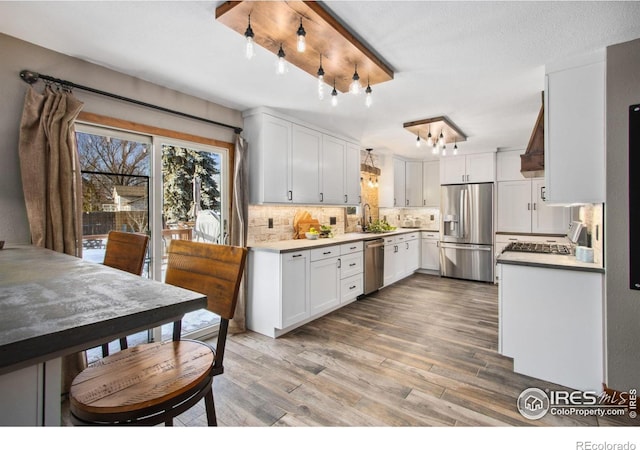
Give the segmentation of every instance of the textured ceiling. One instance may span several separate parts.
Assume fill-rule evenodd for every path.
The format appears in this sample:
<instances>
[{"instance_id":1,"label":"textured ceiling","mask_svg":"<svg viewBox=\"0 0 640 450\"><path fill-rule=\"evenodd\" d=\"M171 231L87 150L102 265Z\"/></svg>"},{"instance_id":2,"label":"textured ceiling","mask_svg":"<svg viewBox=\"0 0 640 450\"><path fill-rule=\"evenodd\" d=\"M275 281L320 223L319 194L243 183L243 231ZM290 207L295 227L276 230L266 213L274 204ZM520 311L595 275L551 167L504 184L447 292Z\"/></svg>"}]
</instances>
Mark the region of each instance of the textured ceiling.
<instances>
[{"instance_id":1,"label":"textured ceiling","mask_svg":"<svg viewBox=\"0 0 640 450\"><path fill-rule=\"evenodd\" d=\"M431 157L430 152L415 148L415 136L402 128L402 123L442 115L450 117L469 138L460 148L463 152L493 151L497 148L525 148L540 107L540 93L544 87L544 65L573 55L601 49L609 45L640 38L640 2L524 2L328 1L325 5L394 69L396 79L374 86L374 105L367 110L361 97L340 96L338 108L316 98L316 79L293 67L284 77L274 74L274 56L259 47L251 62L243 57L243 37L215 20L214 11L219 2L73 2L0 2L0 32L152 82L240 110L266 105L359 140L364 146L409 157Z\"/></svg>"}]
</instances>

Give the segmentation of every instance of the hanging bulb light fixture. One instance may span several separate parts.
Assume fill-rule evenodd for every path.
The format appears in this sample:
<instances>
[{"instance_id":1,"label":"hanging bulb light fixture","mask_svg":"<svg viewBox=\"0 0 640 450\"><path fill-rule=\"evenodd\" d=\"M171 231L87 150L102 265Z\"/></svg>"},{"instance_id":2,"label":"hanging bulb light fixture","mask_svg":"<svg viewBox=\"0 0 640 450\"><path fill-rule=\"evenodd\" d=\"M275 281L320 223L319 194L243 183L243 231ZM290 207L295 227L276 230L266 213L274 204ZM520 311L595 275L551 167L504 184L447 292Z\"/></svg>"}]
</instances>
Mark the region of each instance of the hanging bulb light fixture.
<instances>
[{"instance_id":1,"label":"hanging bulb light fixture","mask_svg":"<svg viewBox=\"0 0 640 450\"><path fill-rule=\"evenodd\" d=\"M331 103L333 107L337 106L338 102L338 93L335 86L335 79L334 77L333 89L331 93Z\"/></svg>"},{"instance_id":2,"label":"hanging bulb light fixture","mask_svg":"<svg viewBox=\"0 0 640 450\"><path fill-rule=\"evenodd\" d=\"M251 27L250 18L250 13L248 19L248 26L244 34L246 40L245 49L245 54L246 58L250 60L254 55L254 33Z\"/></svg>"},{"instance_id":3,"label":"hanging bulb light fixture","mask_svg":"<svg viewBox=\"0 0 640 450\"><path fill-rule=\"evenodd\" d=\"M349 92L352 94L357 95L359 94L362 88L361 84L360 83L360 78L357 72L357 64L355 64L355 69L354 73L352 77L352 81L349 88Z\"/></svg>"},{"instance_id":4,"label":"hanging bulb light fixture","mask_svg":"<svg viewBox=\"0 0 640 450\"><path fill-rule=\"evenodd\" d=\"M418 135L416 139L416 147L419 148L421 147L421 139L419 133L418 134Z\"/></svg>"},{"instance_id":5,"label":"hanging bulb light fixture","mask_svg":"<svg viewBox=\"0 0 640 450\"><path fill-rule=\"evenodd\" d=\"M439 153L438 148L436 143L434 142L432 145L432 153L433 155L437 155Z\"/></svg>"},{"instance_id":6,"label":"hanging bulb light fixture","mask_svg":"<svg viewBox=\"0 0 640 450\"><path fill-rule=\"evenodd\" d=\"M324 76L325 73L322 66L322 54L320 54L320 64L319 68L317 72L318 82L318 96L320 100L323 100L324 98L325 87Z\"/></svg>"},{"instance_id":7,"label":"hanging bulb light fixture","mask_svg":"<svg viewBox=\"0 0 640 450\"><path fill-rule=\"evenodd\" d=\"M300 25L297 31L297 51L301 53L305 51L306 47L306 42L305 40L306 32L303 26L302 21L302 16L300 19Z\"/></svg>"},{"instance_id":8,"label":"hanging bulb light fixture","mask_svg":"<svg viewBox=\"0 0 640 450\"><path fill-rule=\"evenodd\" d=\"M441 132L438 139L438 144L441 148L444 147L445 142L444 141L444 136L442 130Z\"/></svg>"},{"instance_id":9,"label":"hanging bulb light fixture","mask_svg":"<svg viewBox=\"0 0 640 450\"><path fill-rule=\"evenodd\" d=\"M374 185L373 181L371 177L369 177L368 183L368 187L373 189Z\"/></svg>"},{"instance_id":10,"label":"hanging bulb light fixture","mask_svg":"<svg viewBox=\"0 0 640 450\"><path fill-rule=\"evenodd\" d=\"M432 147L433 147L434 144L431 132L430 131L430 127L429 125L429 130L427 138L427 146Z\"/></svg>"},{"instance_id":11,"label":"hanging bulb light fixture","mask_svg":"<svg viewBox=\"0 0 640 450\"><path fill-rule=\"evenodd\" d=\"M365 103L366 107L370 107L372 104L372 90L370 86L369 79L369 77L367 81L367 86L365 90L366 95L365 99Z\"/></svg>"},{"instance_id":12,"label":"hanging bulb light fixture","mask_svg":"<svg viewBox=\"0 0 640 450\"><path fill-rule=\"evenodd\" d=\"M447 155L446 146L447 145L443 145L442 148L442 156L446 156Z\"/></svg>"},{"instance_id":13,"label":"hanging bulb light fixture","mask_svg":"<svg viewBox=\"0 0 640 450\"><path fill-rule=\"evenodd\" d=\"M458 153L457 140L454 142L453 155L457 155Z\"/></svg>"},{"instance_id":14,"label":"hanging bulb light fixture","mask_svg":"<svg viewBox=\"0 0 640 450\"><path fill-rule=\"evenodd\" d=\"M283 49L282 44L280 44L280 47L277 55L278 57L276 68L276 72L280 75L285 73L286 71L286 62L285 57L286 55Z\"/></svg>"},{"instance_id":15,"label":"hanging bulb light fixture","mask_svg":"<svg viewBox=\"0 0 640 450\"><path fill-rule=\"evenodd\" d=\"M374 187L377 188L379 187L378 177L377 176L374 183Z\"/></svg>"}]
</instances>

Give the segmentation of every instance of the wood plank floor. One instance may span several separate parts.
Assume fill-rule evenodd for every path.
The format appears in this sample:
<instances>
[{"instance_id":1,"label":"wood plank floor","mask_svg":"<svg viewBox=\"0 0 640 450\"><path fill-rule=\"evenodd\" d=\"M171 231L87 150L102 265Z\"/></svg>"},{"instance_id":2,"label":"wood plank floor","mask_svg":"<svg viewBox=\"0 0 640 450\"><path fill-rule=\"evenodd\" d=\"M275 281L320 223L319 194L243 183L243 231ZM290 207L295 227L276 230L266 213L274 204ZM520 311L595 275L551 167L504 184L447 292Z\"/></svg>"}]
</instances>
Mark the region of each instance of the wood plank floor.
<instances>
[{"instance_id":1,"label":"wood plank floor","mask_svg":"<svg viewBox=\"0 0 640 450\"><path fill-rule=\"evenodd\" d=\"M251 332L230 337L225 358L225 373L214 380L214 392L219 423L228 426L577 426L624 425L625 420L550 416L534 422L523 418L516 408L517 396L528 387L559 389L563 387L514 373L511 360L498 354L498 322L497 289L495 285L455 280L420 274L415 275L295 330L276 340ZM204 426L204 408L199 406L181 416L177 422L186 426Z\"/></svg>"},{"instance_id":2,"label":"wood plank floor","mask_svg":"<svg viewBox=\"0 0 640 450\"><path fill-rule=\"evenodd\" d=\"M224 426L563 426L638 425L637 421L590 417L559 417L548 414L540 420L533 421L522 418L515 405L520 392L529 387L564 389L560 386L513 373L511 360L498 354L498 322L497 287L490 284L456 280L415 273L410 277L297 329L281 338L273 339L251 332L229 337L225 358L225 373L214 380L214 394L219 425ZM177 417L175 426L204 426L206 421L203 403Z\"/></svg>"}]
</instances>

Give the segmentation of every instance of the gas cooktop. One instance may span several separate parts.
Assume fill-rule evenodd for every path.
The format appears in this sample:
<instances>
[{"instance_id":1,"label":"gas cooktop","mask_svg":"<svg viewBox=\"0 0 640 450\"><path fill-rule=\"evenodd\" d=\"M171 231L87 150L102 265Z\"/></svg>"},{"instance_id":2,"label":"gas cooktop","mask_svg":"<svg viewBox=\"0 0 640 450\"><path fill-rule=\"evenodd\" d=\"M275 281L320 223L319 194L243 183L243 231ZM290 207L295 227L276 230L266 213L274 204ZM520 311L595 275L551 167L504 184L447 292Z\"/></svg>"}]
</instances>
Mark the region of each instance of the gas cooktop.
<instances>
[{"instance_id":1,"label":"gas cooktop","mask_svg":"<svg viewBox=\"0 0 640 450\"><path fill-rule=\"evenodd\" d=\"M536 243L538 242L512 242L505 247L503 251L538 253L566 255L571 255L571 246L564 244Z\"/></svg>"}]
</instances>

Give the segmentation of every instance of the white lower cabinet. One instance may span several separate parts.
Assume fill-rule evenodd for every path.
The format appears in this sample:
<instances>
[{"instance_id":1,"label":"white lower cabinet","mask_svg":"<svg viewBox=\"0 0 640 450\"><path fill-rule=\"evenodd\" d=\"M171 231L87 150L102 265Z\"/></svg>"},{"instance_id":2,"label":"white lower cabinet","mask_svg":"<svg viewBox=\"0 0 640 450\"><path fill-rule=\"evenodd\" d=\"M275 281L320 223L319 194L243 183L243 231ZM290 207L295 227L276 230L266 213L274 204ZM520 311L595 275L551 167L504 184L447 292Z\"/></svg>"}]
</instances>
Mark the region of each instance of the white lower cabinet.
<instances>
[{"instance_id":1,"label":"white lower cabinet","mask_svg":"<svg viewBox=\"0 0 640 450\"><path fill-rule=\"evenodd\" d=\"M247 328L270 337L277 337L295 328L353 301L363 293L363 243L360 241L351 243L283 253L255 250L250 251L247 272L249 274L247 310Z\"/></svg>"},{"instance_id":2,"label":"white lower cabinet","mask_svg":"<svg viewBox=\"0 0 640 450\"><path fill-rule=\"evenodd\" d=\"M419 232L411 233L394 236L385 237L384 258L383 286L387 286L396 282L410 275L420 268L420 251Z\"/></svg>"},{"instance_id":3,"label":"white lower cabinet","mask_svg":"<svg viewBox=\"0 0 640 450\"><path fill-rule=\"evenodd\" d=\"M385 241L384 248L384 258L383 281L383 286L388 286L396 281L397 273L397 259L398 248L396 244L396 237L388 237L383 240Z\"/></svg>"},{"instance_id":4,"label":"white lower cabinet","mask_svg":"<svg viewBox=\"0 0 640 450\"><path fill-rule=\"evenodd\" d=\"M420 269L438 271L440 270L439 251L438 245L439 237L439 233L435 232L421 232L421 262Z\"/></svg>"}]
</instances>

